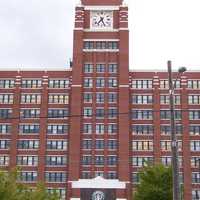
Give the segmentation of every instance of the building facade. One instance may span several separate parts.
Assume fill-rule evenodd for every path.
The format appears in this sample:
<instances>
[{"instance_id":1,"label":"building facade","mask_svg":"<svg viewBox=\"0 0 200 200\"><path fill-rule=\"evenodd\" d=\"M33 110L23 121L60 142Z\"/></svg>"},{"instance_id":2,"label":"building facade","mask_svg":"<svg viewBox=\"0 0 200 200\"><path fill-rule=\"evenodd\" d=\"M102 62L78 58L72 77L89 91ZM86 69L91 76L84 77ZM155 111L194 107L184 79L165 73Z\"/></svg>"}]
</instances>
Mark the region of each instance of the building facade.
<instances>
[{"instance_id":1,"label":"building facade","mask_svg":"<svg viewBox=\"0 0 200 200\"><path fill-rule=\"evenodd\" d=\"M0 71L0 168L8 170L17 166L21 166L21 181L33 187L37 181L44 181L50 193L55 188L59 193L62 200L132 200L132 191L139 182L138 172L143 166L146 161L157 163L161 162L167 166L171 164L170 120L168 88L168 77L167 72L129 71L129 48L128 7L120 0L82 0L76 8L75 17L73 58L73 67L62 71ZM187 72L178 79L175 90L176 131L180 148L179 152L180 180L184 187L184 200L200 200L200 72Z\"/></svg>"}]
</instances>

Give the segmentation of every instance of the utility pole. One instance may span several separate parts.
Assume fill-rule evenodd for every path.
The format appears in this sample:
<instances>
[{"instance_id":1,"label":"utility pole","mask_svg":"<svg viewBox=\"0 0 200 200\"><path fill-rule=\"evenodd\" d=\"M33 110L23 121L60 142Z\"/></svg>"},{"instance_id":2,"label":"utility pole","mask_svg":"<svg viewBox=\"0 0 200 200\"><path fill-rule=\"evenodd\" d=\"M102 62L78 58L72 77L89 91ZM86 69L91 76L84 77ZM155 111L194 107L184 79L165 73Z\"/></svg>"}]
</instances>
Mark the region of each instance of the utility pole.
<instances>
[{"instance_id":1,"label":"utility pole","mask_svg":"<svg viewBox=\"0 0 200 200\"><path fill-rule=\"evenodd\" d=\"M177 78L176 78L175 82L173 82L172 67L171 61L168 61L168 69L169 91L170 105L170 109L171 127L171 139L172 157L172 161L173 179L173 200L180 200L181 193L180 189L179 178L179 166L178 155L179 157L178 148L178 143L175 130L176 126L175 123L175 119L174 100L174 92L176 84L176 82L179 76L180 75L187 70L186 69L185 67L180 68L178 72Z\"/></svg>"}]
</instances>

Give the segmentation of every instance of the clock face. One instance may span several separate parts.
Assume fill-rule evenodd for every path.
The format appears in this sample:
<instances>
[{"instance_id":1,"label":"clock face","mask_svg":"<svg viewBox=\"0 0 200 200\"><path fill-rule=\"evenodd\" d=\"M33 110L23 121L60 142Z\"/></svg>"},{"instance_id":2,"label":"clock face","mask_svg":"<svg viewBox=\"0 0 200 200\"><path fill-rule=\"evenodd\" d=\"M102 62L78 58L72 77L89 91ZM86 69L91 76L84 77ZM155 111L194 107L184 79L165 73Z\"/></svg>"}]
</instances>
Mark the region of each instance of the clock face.
<instances>
[{"instance_id":1,"label":"clock face","mask_svg":"<svg viewBox=\"0 0 200 200\"><path fill-rule=\"evenodd\" d=\"M101 29L112 28L113 26L113 12L111 11L92 11L91 14L91 26L92 28Z\"/></svg>"}]
</instances>

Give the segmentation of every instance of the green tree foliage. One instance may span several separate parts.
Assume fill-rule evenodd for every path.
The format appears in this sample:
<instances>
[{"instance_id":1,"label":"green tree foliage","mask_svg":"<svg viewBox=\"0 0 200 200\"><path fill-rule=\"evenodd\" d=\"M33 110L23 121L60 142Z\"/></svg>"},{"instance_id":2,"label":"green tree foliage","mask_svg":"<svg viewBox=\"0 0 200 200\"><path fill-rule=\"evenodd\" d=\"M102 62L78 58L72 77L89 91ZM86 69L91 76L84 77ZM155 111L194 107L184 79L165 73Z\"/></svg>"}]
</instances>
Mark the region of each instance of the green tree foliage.
<instances>
[{"instance_id":1,"label":"green tree foliage","mask_svg":"<svg viewBox=\"0 0 200 200\"><path fill-rule=\"evenodd\" d=\"M37 188L32 189L27 186L23 184L18 182L19 172L16 171L18 170L11 170L13 171L6 172L4 171L0 172L0 200L59 200L58 196L55 191L53 194L49 194L46 190L45 186L44 185L39 183L36 187Z\"/></svg>"},{"instance_id":2,"label":"green tree foliage","mask_svg":"<svg viewBox=\"0 0 200 200\"><path fill-rule=\"evenodd\" d=\"M166 167L160 164L156 164L158 165L149 165L145 166L139 174L140 179L140 183L138 186L134 195L134 200L171 200L173 199L172 180L172 171L171 167Z\"/></svg>"}]
</instances>

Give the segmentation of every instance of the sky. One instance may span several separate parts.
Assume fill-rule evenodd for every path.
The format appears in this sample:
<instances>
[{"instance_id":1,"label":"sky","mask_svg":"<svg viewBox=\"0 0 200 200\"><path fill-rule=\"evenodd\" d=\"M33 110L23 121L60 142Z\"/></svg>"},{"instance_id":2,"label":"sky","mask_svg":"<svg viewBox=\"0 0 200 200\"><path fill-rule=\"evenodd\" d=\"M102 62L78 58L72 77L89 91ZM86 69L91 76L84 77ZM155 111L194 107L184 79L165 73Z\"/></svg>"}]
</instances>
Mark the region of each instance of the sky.
<instances>
[{"instance_id":1,"label":"sky","mask_svg":"<svg viewBox=\"0 0 200 200\"><path fill-rule=\"evenodd\" d=\"M72 56L74 18L74 10L77 0L0 0L0 70L15 69L27 70L34 69L48 69L52 70L59 69L65 69L69 64L69 60ZM134 70L167 70L166 61L171 59L175 70L181 66L185 66L190 70L200 70L200 0L125 0L129 7L130 49L130 68Z\"/></svg>"}]
</instances>

